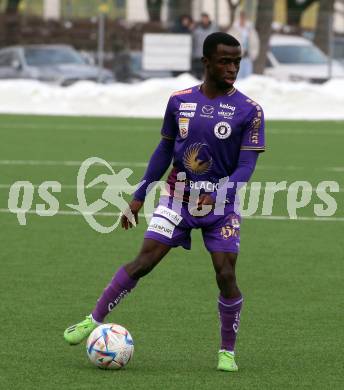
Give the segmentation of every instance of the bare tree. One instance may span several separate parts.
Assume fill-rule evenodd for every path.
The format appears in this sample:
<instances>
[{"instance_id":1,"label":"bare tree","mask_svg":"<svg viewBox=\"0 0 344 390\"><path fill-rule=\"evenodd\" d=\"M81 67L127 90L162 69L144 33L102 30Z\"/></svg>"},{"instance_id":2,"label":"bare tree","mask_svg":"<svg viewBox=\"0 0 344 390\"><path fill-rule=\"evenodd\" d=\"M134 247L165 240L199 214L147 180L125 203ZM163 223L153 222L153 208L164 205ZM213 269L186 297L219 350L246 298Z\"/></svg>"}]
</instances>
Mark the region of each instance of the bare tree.
<instances>
[{"instance_id":1,"label":"bare tree","mask_svg":"<svg viewBox=\"0 0 344 390\"><path fill-rule=\"evenodd\" d=\"M146 0L146 3L150 21L157 22L161 21L160 20L160 17L162 4L162 0Z\"/></svg>"},{"instance_id":2,"label":"bare tree","mask_svg":"<svg viewBox=\"0 0 344 390\"><path fill-rule=\"evenodd\" d=\"M22 0L7 0L7 2L5 12L8 15L13 15L17 13L18 12L18 8L21 1Z\"/></svg>"},{"instance_id":3,"label":"bare tree","mask_svg":"<svg viewBox=\"0 0 344 390\"><path fill-rule=\"evenodd\" d=\"M312 4L318 0L287 0L287 25L295 27L298 31L300 28L300 24L302 15L305 10Z\"/></svg>"},{"instance_id":4,"label":"bare tree","mask_svg":"<svg viewBox=\"0 0 344 390\"><path fill-rule=\"evenodd\" d=\"M229 24L228 28L231 28L233 24L235 18L236 12L237 7L240 5L240 0L227 0L228 6L229 6L230 16Z\"/></svg>"},{"instance_id":5,"label":"bare tree","mask_svg":"<svg viewBox=\"0 0 344 390\"><path fill-rule=\"evenodd\" d=\"M4 21L4 41L7 45L16 44L18 37L18 25L19 21L18 14L19 5L22 0L7 0L6 4L5 13L6 17Z\"/></svg>"},{"instance_id":6,"label":"bare tree","mask_svg":"<svg viewBox=\"0 0 344 390\"><path fill-rule=\"evenodd\" d=\"M269 42L272 29L271 27L273 19L274 7L274 0L260 0L258 3L256 23L256 29L258 33L260 40L260 51L257 59L254 64L254 72L258 74L263 74L266 64L267 57L267 53L269 46Z\"/></svg>"},{"instance_id":7,"label":"bare tree","mask_svg":"<svg viewBox=\"0 0 344 390\"><path fill-rule=\"evenodd\" d=\"M173 24L180 16L185 15L191 15L192 13L192 1L178 0L170 0L169 3L169 19Z\"/></svg>"},{"instance_id":8,"label":"bare tree","mask_svg":"<svg viewBox=\"0 0 344 390\"><path fill-rule=\"evenodd\" d=\"M334 11L334 6L335 0L320 0L319 9L318 11L317 22L314 41L317 46L326 53L329 54L329 33L332 28L333 15Z\"/></svg>"}]
</instances>

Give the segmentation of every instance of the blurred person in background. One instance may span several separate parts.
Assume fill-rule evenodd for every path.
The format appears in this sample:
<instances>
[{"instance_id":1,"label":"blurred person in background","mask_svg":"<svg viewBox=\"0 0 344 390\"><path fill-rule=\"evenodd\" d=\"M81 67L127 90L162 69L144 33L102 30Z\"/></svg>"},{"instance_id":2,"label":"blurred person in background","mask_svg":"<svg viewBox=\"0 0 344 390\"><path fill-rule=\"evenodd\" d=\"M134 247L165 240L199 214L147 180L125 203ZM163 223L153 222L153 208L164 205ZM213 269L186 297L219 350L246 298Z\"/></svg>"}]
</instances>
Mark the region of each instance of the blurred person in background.
<instances>
[{"instance_id":1,"label":"blurred person in background","mask_svg":"<svg viewBox=\"0 0 344 390\"><path fill-rule=\"evenodd\" d=\"M260 47L260 42L258 34L252 22L248 20L245 11L241 10L239 16L239 18L234 22L232 26L227 32L232 35L241 43L242 51L242 57L238 79L246 78L252 74L253 70L253 63L258 56Z\"/></svg>"},{"instance_id":2,"label":"blurred person in background","mask_svg":"<svg viewBox=\"0 0 344 390\"><path fill-rule=\"evenodd\" d=\"M206 13L202 13L200 22L193 31L193 36L192 59L192 73L196 78L201 79L203 78L203 65L201 59L203 56L203 43L206 37L212 33L217 32L218 28L210 19L209 15Z\"/></svg>"},{"instance_id":3,"label":"blurred person in background","mask_svg":"<svg viewBox=\"0 0 344 390\"><path fill-rule=\"evenodd\" d=\"M194 22L191 16L187 14L184 14L180 16L176 22L176 23L171 31L172 33L183 34L192 34L194 26ZM173 78L174 77L176 77L185 72L183 71L172 71Z\"/></svg>"},{"instance_id":4,"label":"blurred person in background","mask_svg":"<svg viewBox=\"0 0 344 390\"><path fill-rule=\"evenodd\" d=\"M194 23L192 17L189 15L185 14L181 16L180 16L177 22L172 30L172 32L176 33L185 34L191 34L194 26Z\"/></svg>"}]
</instances>

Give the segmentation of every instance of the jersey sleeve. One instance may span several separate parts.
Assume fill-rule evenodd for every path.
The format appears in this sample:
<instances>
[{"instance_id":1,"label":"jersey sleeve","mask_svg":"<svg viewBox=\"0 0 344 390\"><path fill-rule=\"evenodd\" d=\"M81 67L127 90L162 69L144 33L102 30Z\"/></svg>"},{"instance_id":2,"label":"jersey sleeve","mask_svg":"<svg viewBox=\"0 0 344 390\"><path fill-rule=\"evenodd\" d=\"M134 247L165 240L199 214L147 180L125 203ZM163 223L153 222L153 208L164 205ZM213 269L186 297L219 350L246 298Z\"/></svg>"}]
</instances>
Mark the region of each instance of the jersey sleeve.
<instances>
[{"instance_id":1,"label":"jersey sleeve","mask_svg":"<svg viewBox=\"0 0 344 390\"><path fill-rule=\"evenodd\" d=\"M244 128L243 135L241 143L241 150L251 150L261 152L265 152L265 127L264 114L262 109L257 103L253 102L252 103L254 106L250 113L247 121Z\"/></svg>"},{"instance_id":2,"label":"jersey sleeve","mask_svg":"<svg viewBox=\"0 0 344 390\"><path fill-rule=\"evenodd\" d=\"M168 139L173 140L177 137L178 131L175 115L176 109L174 96L171 96L168 102L165 113L163 123L161 130L161 133L162 137Z\"/></svg>"}]
</instances>

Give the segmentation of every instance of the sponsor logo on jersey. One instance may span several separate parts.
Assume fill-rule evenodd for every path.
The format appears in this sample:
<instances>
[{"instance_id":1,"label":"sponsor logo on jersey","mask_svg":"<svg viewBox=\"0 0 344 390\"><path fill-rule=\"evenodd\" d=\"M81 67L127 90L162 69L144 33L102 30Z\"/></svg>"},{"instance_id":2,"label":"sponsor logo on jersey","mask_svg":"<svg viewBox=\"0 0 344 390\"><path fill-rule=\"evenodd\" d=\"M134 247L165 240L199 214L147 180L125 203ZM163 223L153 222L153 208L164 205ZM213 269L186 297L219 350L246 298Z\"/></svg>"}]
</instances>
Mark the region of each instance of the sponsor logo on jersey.
<instances>
[{"instance_id":1,"label":"sponsor logo on jersey","mask_svg":"<svg viewBox=\"0 0 344 390\"><path fill-rule=\"evenodd\" d=\"M210 115L213 113L214 109L214 107L210 105L204 105L202 108L202 113Z\"/></svg>"},{"instance_id":2,"label":"sponsor logo on jersey","mask_svg":"<svg viewBox=\"0 0 344 390\"><path fill-rule=\"evenodd\" d=\"M190 111L183 111L178 114L181 116L182 116L190 118L194 117L195 113L196 112Z\"/></svg>"},{"instance_id":3,"label":"sponsor logo on jersey","mask_svg":"<svg viewBox=\"0 0 344 390\"><path fill-rule=\"evenodd\" d=\"M223 117L227 119L232 119L234 115L236 108L235 106L231 106L231 105L220 102L220 107L222 110L217 113L218 115ZM229 111L223 111L225 110L231 110Z\"/></svg>"},{"instance_id":4,"label":"sponsor logo on jersey","mask_svg":"<svg viewBox=\"0 0 344 390\"><path fill-rule=\"evenodd\" d=\"M190 111L195 111L197 107L197 103L186 102L182 102L181 104L180 102L179 110Z\"/></svg>"},{"instance_id":5,"label":"sponsor logo on jersey","mask_svg":"<svg viewBox=\"0 0 344 390\"><path fill-rule=\"evenodd\" d=\"M158 217L152 217L152 218L148 227L147 230L155 232L169 238L172 238L173 233L175 229L175 227L171 222L164 218Z\"/></svg>"},{"instance_id":6,"label":"sponsor logo on jersey","mask_svg":"<svg viewBox=\"0 0 344 390\"><path fill-rule=\"evenodd\" d=\"M207 192L213 192L218 190L219 188L219 183L213 183L209 181L193 181L191 180L189 181L190 189L203 190L204 190Z\"/></svg>"},{"instance_id":7,"label":"sponsor logo on jersey","mask_svg":"<svg viewBox=\"0 0 344 390\"><path fill-rule=\"evenodd\" d=\"M199 115L202 117L211 118L213 118L214 107L210 105L203 105L201 111L203 112Z\"/></svg>"},{"instance_id":8,"label":"sponsor logo on jersey","mask_svg":"<svg viewBox=\"0 0 344 390\"><path fill-rule=\"evenodd\" d=\"M220 139L224 139L228 138L231 134L232 130L230 124L226 122L220 122L216 124L214 128L214 133L216 137Z\"/></svg>"},{"instance_id":9,"label":"sponsor logo on jersey","mask_svg":"<svg viewBox=\"0 0 344 390\"><path fill-rule=\"evenodd\" d=\"M236 108L235 106L231 106L231 105L220 102L220 108L225 109L232 110L230 111L234 112Z\"/></svg>"},{"instance_id":10,"label":"sponsor logo on jersey","mask_svg":"<svg viewBox=\"0 0 344 390\"><path fill-rule=\"evenodd\" d=\"M180 137L184 139L188 136L188 132L190 119L188 118L179 118L178 125L179 123L179 129Z\"/></svg>"},{"instance_id":11,"label":"sponsor logo on jersey","mask_svg":"<svg viewBox=\"0 0 344 390\"><path fill-rule=\"evenodd\" d=\"M230 111L225 111L221 110L223 111L218 111L218 116L221 116L227 119L232 119L234 115L234 112Z\"/></svg>"}]
</instances>

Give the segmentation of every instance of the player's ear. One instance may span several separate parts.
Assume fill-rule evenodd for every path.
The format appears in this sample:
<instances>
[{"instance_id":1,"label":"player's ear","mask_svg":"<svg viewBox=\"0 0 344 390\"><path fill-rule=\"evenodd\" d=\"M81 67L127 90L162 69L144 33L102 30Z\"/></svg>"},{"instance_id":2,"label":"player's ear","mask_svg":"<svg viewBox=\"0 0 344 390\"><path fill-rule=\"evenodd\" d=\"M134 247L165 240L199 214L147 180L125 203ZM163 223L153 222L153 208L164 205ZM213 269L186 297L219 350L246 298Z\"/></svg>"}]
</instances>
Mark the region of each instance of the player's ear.
<instances>
[{"instance_id":1,"label":"player's ear","mask_svg":"<svg viewBox=\"0 0 344 390\"><path fill-rule=\"evenodd\" d=\"M207 67L209 64L209 59L207 57L203 56L201 59L202 62L205 67Z\"/></svg>"}]
</instances>

